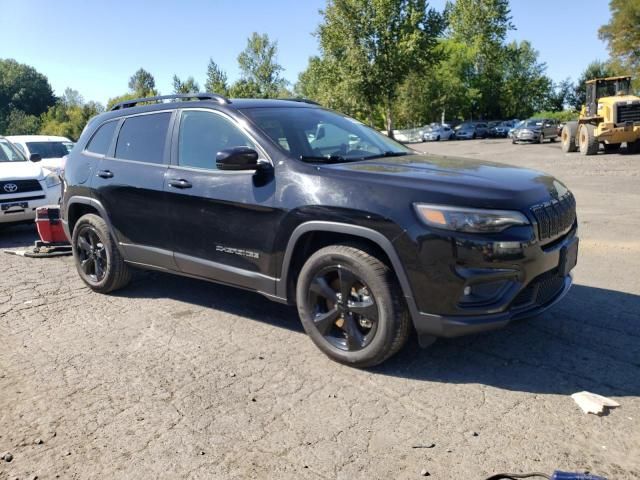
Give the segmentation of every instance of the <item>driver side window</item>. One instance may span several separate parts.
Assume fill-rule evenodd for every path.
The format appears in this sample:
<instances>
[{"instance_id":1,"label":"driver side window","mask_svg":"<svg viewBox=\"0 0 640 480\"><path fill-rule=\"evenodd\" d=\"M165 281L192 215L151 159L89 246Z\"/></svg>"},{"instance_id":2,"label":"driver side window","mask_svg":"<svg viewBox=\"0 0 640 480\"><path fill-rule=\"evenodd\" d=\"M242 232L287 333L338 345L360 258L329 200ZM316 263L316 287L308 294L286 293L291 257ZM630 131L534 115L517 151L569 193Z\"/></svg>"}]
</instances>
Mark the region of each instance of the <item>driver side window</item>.
<instances>
[{"instance_id":1,"label":"driver side window","mask_svg":"<svg viewBox=\"0 0 640 480\"><path fill-rule=\"evenodd\" d=\"M191 111L183 111L181 115L178 145L178 164L182 166L216 170L216 155L219 151L230 148L244 146L256 149L254 144L238 127L225 117L212 112L195 110Z\"/></svg>"}]
</instances>

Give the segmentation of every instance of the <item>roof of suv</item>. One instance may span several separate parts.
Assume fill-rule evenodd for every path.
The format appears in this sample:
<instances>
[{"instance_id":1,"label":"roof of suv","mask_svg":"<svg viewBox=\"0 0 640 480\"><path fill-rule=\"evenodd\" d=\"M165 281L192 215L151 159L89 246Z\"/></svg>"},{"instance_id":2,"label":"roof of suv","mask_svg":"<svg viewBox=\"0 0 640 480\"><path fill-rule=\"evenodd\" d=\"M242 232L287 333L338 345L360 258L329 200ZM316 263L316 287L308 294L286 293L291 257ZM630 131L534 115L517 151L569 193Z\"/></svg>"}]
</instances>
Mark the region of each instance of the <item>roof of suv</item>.
<instances>
[{"instance_id":1,"label":"roof of suv","mask_svg":"<svg viewBox=\"0 0 640 480\"><path fill-rule=\"evenodd\" d=\"M230 99L214 94L181 94L173 95L135 99L121 102L110 109L94 118L108 119L121 117L137 113L191 107L191 108L206 105L215 106L219 108L235 109L254 108L322 108L319 104L310 100L297 98L285 99ZM172 100L167 102L164 100Z\"/></svg>"}]
</instances>

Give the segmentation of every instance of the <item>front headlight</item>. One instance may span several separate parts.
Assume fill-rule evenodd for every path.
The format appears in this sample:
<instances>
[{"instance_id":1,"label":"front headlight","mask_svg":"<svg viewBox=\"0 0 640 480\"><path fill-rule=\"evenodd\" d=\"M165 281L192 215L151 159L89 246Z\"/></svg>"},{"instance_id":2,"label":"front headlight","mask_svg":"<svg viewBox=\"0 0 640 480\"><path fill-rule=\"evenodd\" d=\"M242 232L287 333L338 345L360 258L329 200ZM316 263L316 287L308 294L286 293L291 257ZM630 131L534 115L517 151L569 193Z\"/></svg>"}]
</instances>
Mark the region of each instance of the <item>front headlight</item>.
<instances>
[{"instance_id":1,"label":"front headlight","mask_svg":"<svg viewBox=\"0 0 640 480\"><path fill-rule=\"evenodd\" d=\"M455 231L475 233L489 233L502 231L512 226L521 225L527 225L531 222L521 213L516 211L494 210L476 209L472 208L425 204L414 204L414 207L419 217L428 225L432 227Z\"/></svg>"},{"instance_id":2,"label":"front headlight","mask_svg":"<svg viewBox=\"0 0 640 480\"><path fill-rule=\"evenodd\" d=\"M49 173L45 178L45 183L47 188L51 188L56 186L60 184L61 182L59 175L56 173Z\"/></svg>"}]
</instances>

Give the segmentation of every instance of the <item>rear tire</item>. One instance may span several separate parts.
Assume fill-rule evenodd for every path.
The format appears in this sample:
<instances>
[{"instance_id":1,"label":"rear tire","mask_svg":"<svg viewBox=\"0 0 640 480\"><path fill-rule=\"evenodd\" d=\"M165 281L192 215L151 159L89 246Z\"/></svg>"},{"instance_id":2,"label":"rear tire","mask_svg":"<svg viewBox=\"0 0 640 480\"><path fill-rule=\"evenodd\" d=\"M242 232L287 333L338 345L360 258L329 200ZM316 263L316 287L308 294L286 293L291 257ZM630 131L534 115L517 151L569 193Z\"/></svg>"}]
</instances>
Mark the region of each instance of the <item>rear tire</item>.
<instances>
[{"instance_id":1,"label":"rear tire","mask_svg":"<svg viewBox=\"0 0 640 480\"><path fill-rule=\"evenodd\" d=\"M584 155L594 155L598 153L599 147L599 143L595 136L595 127L590 124L581 124L579 132L579 143L580 153Z\"/></svg>"},{"instance_id":2,"label":"rear tire","mask_svg":"<svg viewBox=\"0 0 640 480\"><path fill-rule=\"evenodd\" d=\"M577 122L567 122L563 128L561 136L561 141L562 151L565 153L577 152L576 138L578 127Z\"/></svg>"},{"instance_id":3,"label":"rear tire","mask_svg":"<svg viewBox=\"0 0 640 480\"><path fill-rule=\"evenodd\" d=\"M120 253L105 221L96 214L86 214L78 220L73 230L72 241L73 254L77 270L82 280L93 290L100 293L107 293L121 288L130 282L131 273L129 268L124 261Z\"/></svg>"},{"instance_id":4,"label":"rear tire","mask_svg":"<svg viewBox=\"0 0 640 480\"><path fill-rule=\"evenodd\" d=\"M359 368L371 367L381 363L399 351L406 342L411 330L410 318L399 286L392 271L376 257L356 245L332 245L316 251L303 265L296 286L296 296L298 312L305 331L320 350L335 361Z\"/></svg>"}]
</instances>

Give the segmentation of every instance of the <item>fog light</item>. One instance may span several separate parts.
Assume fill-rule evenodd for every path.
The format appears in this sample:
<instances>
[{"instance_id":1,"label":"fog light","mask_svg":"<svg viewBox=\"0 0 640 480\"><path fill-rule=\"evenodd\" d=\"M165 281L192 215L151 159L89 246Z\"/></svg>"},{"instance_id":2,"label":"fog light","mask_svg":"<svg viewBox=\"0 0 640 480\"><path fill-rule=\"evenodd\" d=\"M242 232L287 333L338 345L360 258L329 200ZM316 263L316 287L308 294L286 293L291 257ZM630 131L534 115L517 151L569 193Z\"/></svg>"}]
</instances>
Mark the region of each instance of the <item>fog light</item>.
<instances>
[{"instance_id":1,"label":"fog light","mask_svg":"<svg viewBox=\"0 0 640 480\"><path fill-rule=\"evenodd\" d=\"M470 286L466 286L463 292L465 296L467 296L471 295L472 290Z\"/></svg>"}]
</instances>

